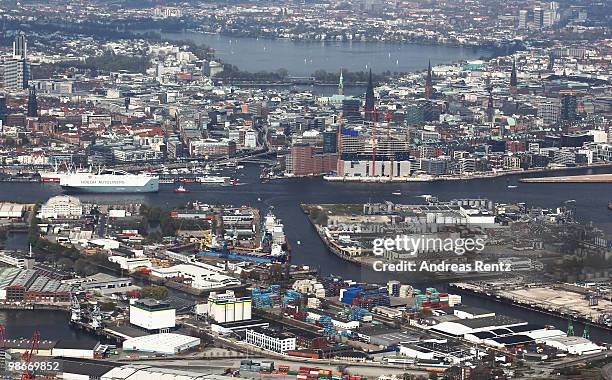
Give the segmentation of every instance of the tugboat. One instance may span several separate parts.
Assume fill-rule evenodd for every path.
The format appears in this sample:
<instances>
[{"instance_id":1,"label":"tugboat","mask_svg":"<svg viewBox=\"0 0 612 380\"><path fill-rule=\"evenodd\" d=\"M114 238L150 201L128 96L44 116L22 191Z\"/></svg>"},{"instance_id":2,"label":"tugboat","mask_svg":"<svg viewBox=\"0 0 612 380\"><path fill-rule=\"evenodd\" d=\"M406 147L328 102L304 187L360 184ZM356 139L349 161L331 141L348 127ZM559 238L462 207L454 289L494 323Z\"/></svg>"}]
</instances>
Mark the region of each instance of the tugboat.
<instances>
[{"instance_id":1,"label":"tugboat","mask_svg":"<svg viewBox=\"0 0 612 380\"><path fill-rule=\"evenodd\" d=\"M176 193L189 193L192 191L188 189L187 189L181 185L173 191Z\"/></svg>"}]
</instances>

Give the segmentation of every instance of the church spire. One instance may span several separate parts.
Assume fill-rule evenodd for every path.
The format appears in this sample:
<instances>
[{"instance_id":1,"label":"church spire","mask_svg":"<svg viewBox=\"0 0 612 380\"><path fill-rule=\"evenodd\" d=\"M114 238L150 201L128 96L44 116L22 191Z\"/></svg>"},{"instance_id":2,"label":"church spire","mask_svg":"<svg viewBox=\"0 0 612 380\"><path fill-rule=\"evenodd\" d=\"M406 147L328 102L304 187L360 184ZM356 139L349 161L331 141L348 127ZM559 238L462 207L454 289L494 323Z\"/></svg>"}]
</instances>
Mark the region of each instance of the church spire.
<instances>
[{"instance_id":1,"label":"church spire","mask_svg":"<svg viewBox=\"0 0 612 380\"><path fill-rule=\"evenodd\" d=\"M38 117L38 107L36 95L36 88L37 87L33 86L29 88L29 93L27 105L27 116L30 117Z\"/></svg>"},{"instance_id":2,"label":"church spire","mask_svg":"<svg viewBox=\"0 0 612 380\"><path fill-rule=\"evenodd\" d=\"M433 94L433 90L432 75L431 61L429 60L427 73L425 83L425 96L428 100L429 99L431 98Z\"/></svg>"},{"instance_id":3,"label":"church spire","mask_svg":"<svg viewBox=\"0 0 612 380\"><path fill-rule=\"evenodd\" d=\"M490 124L494 122L494 109L493 96L492 94L493 88L491 84L489 79L487 79L487 85L488 97L487 112L486 110L487 116L487 120Z\"/></svg>"},{"instance_id":4,"label":"church spire","mask_svg":"<svg viewBox=\"0 0 612 380\"><path fill-rule=\"evenodd\" d=\"M516 62L517 61L513 60L512 73L511 71L510 82L510 91L512 94L516 94L517 92L517 79Z\"/></svg>"},{"instance_id":5,"label":"church spire","mask_svg":"<svg viewBox=\"0 0 612 380\"><path fill-rule=\"evenodd\" d=\"M344 95L344 90L343 75L343 71L341 68L340 73L340 74L338 86L338 94L340 95Z\"/></svg>"}]
</instances>

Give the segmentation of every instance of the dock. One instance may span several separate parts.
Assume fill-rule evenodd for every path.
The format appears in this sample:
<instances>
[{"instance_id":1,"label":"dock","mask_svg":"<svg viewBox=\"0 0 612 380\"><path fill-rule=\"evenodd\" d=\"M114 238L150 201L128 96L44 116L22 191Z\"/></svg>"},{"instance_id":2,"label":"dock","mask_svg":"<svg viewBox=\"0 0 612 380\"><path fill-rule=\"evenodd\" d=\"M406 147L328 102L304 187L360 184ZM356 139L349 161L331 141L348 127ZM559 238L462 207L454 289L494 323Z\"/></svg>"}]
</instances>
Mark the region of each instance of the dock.
<instances>
[{"instance_id":1,"label":"dock","mask_svg":"<svg viewBox=\"0 0 612 380\"><path fill-rule=\"evenodd\" d=\"M593 174L591 175L562 176L550 177L526 178L520 179L520 182L527 183L612 183L612 174Z\"/></svg>"}]
</instances>

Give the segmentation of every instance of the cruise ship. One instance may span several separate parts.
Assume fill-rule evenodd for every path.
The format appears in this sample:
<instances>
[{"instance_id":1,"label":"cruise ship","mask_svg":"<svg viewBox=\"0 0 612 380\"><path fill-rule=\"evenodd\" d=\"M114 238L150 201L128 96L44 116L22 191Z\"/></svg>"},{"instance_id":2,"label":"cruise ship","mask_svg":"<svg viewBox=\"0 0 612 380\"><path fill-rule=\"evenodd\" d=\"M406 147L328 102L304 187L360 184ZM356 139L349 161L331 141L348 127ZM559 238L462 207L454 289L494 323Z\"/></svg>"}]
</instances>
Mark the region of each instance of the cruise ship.
<instances>
[{"instance_id":1,"label":"cruise ship","mask_svg":"<svg viewBox=\"0 0 612 380\"><path fill-rule=\"evenodd\" d=\"M64 175L60 179L60 185L65 192L78 193L144 193L157 192L159 189L159 177L146 174L132 174L118 170L104 170L97 173L73 173Z\"/></svg>"}]
</instances>

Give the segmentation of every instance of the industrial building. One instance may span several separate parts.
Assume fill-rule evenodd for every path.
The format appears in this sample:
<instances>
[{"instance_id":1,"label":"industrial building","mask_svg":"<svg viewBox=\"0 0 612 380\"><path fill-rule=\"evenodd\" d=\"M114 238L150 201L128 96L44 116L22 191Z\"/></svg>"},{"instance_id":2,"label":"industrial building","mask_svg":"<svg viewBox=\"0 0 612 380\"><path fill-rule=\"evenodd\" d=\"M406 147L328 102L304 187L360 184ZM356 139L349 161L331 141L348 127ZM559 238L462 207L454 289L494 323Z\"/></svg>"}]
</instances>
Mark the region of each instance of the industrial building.
<instances>
[{"instance_id":1,"label":"industrial building","mask_svg":"<svg viewBox=\"0 0 612 380\"><path fill-rule=\"evenodd\" d=\"M126 351L136 351L160 354L172 355L187 351L200 345L200 338L193 337L174 333L160 333L127 339L123 343L123 349Z\"/></svg>"},{"instance_id":2,"label":"industrial building","mask_svg":"<svg viewBox=\"0 0 612 380\"><path fill-rule=\"evenodd\" d=\"M96 353L100 347L100 342L87 340L59 340L52 349L52 356L57 357L65 357L87 359L94 359Z\"/></svg>"},{"instance_id":3,"label":"industrial building","mask_svg":"<svg viewBox=\"0 0 612 380\"><path fill-rule=\"evenodd\" d=\"M176 278L190 281L191 287L198 289L209 290L227 288L225 287L237 286L241 284L240 280L220 273L218 270L214 270L198 265L184 264L180 264L171 267L165 268L160 267L151 269L151 275L162 278Z\"/></svg>"},{"instance_id":4,"label":"industrial building","mask_svg":"<svg viewBox=\"0 0 612 380\"><path fill-rule=\"evenodd\" d=\"M131 324L145 329L149 331L161 331L168 330L175 327L176 323L176 312L175 308L171 307L169 303L158 301L151 299L141 299L130 304L130 308L129 315Z\"/></svg>"},{"instance_id":5,"label":"industrial building","mask_svg":"<svg viewBox=\"0 0 612 380\"><path fill-rule=\"evenodd\" d=\"M0 205L0 219L7 219L20 218L23 216L25 207L21 204L12 203L8 203L2 202Z\"/></svg>"},{"instance_id":6,"label":"industrial building","mask_svg":"<svg viewBox=\"0 0 612 380\"><path fill-rule=\"evenodd\" d=\"M90 292L95 291L105 296L139 290L141 288L132 284L132 279L128 277L117 277L103 273L97 273L88 277L65 280L64 283L73 286L77 286L80 290Z\"/></svg>"},{"instance_id":7,"label":"industrial building","mask_svg":"<svg viewBox=\"0 0 612 380\"><path fill-rule=\"evenodd\" d=\"M4 251L0 251L0 262L22 269L32 269L34 265L35 261L34 259L20 256L18 252Z\"/></svg>"},{"instance_id":8,"label":"industrial building","mask_svg":"<svg viewBox=\"0 0 612 380\"><path fill-rule=\"evenodd\" d=\"M585 338L573 336L558 336L550 338L544 340L545 344L552 347L556 348L561 351L566 352L570 354L575 355L591 354L600 352L604 349Z\"/></svg>"},{"instance_id":9,"label":"industrial building","mask_svg":"<svg viewBox=\"0 0 612 380\"><path fill-rule=\"evenodd\" d=\"M64 218L69 219L82 217L83 209L80 199L76 197L63 195L50 198L47 202L42 205L39 212L39 217L44 219L57 218Z\"/></svg>"},{"instance_id":10,"label":"industrial building","mask_svg":"<svg viewBox=\"0 0 612 380\"><path fill-rule=\"evenodd\" d=\"M40 274L37 270L29 269L7 268L0 268L0 300L5 301L18 302L25 301L33 303L66 303L70 302L71 285L63 284L59 281Z\"/></svg>"},{"instance_id":11,"label":"industrial building","mask_svg":"<svg viewBox=\"0 0 612 380\"><path fill-rule=\"evenodd\" d=\"M236 297L233 291L228 291L223 294L218 294L214 292L210 293L207 304L197 305L196 308L196 313L201 314L207 314L210 318L216 322L221 323L249 320L251 319L252 303L251 297Z\"/></svg>"},{"instance_id":12,"label":"industrial building","mask_svg":"<svg viewBox=\"0 0 612 380\"><path fill-rule=\"evenodd\" d=\"M462 337L467 334L483 331L489 331L509 327L525 325L528 323L517 319L505 316L499 316L497 315L492 317L485 317L469 319L460 319L452 321L446 321L433 326L431 330L447 335L457 337Z\"/></svg>"},{"instance_id":13,"label":"industrial building","mask_svg":"<svg viewBox=\"0 0 612 380\"><path fill-rule=\"evenodd\" d=\"M270 329L258 327L254 327L246 330L246 336L245 341L250 344L254 345L265 350L271 351L284 354L288 351L296 350L296 339L295 335L277 331Z\"/></svg>"},{"instance_id":14,"label":"industrial building","mask_svg":"<svg viewBox=\"0 0 612 380\"><path fill-rule=\"evenodd\" d=\"M467 360L472 360L475 355L469 348L461 344L455 343L451 343L446 340L427 340L425 341L418 341L401 343L399 349L400 354L410 358L415 358L421 360L442 360L454 364L458 364Z\"/></svg>"}]
</instances>

